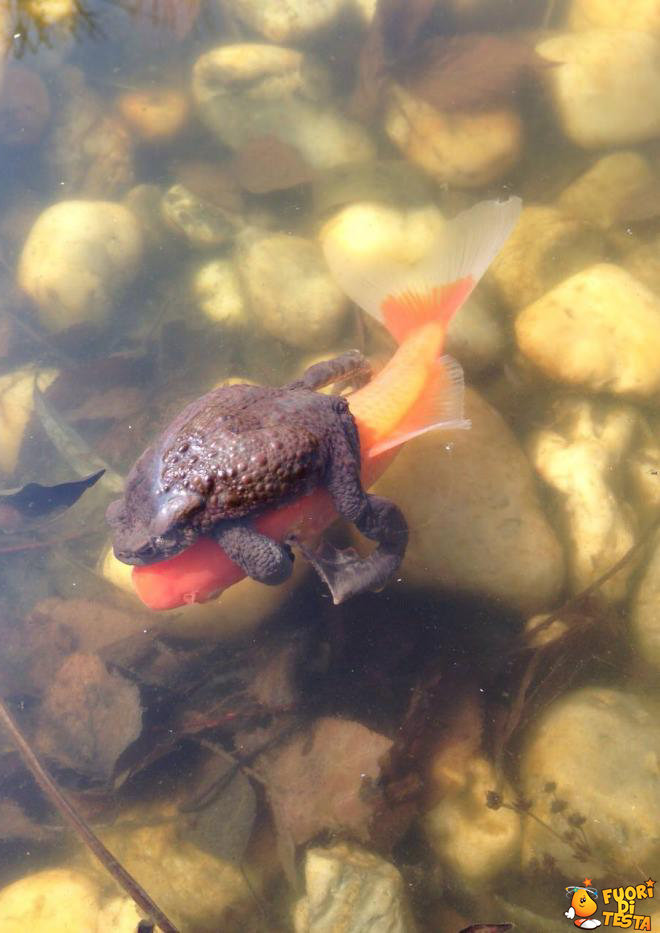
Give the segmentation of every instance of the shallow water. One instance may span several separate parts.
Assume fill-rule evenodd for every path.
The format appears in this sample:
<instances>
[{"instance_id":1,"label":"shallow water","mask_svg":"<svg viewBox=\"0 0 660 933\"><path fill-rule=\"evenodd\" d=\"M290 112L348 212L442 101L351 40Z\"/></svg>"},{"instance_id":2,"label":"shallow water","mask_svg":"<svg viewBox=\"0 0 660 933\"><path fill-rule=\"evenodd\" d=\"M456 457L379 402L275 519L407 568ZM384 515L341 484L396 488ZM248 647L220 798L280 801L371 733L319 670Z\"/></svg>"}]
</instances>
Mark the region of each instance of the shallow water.
<instances>
[{"instance_id":1,"label":"shallow water","mask_svg":"<svg viewBox=\"0 0 660 933\"><path fill-rule=\"evenodd\" d=\"M454 933L480 921L546 933L570 928L573 887L597 888L596 909L583 909L604 926L656 929L652 880L660 870L658 679L660 399L660 4L615 0L410 3L334 3L149 0L68 4L46 1L0 9L7 52L0 98L0 487L65 483L106 468L104 477L67 510L37 515L0 502L0 694L62 790L176 926L183 931L386 929ZM348 301L331 278L319 245L340 228L344 247L412 261L428 249L443 220L483 199L521 195L525 209L517 230L451 327L447 347L464 367L471 430L430 434L409 443L376 486L401 507L412 531L406 561L387 587L337 606L299 554L292 579L277 589L244 580L214 601L157 614L135 597L128 567L113 559L104 514L135 460L184 405L227 379L277 386L298 378L308 365L357 346L379 369L396 348L384 328ZM140 914L49 807L4 734L0 740L0 930L137 930ZM338 547L356 543L354 531L340 522L327 533Z\"/></svg>"}]
</instances>

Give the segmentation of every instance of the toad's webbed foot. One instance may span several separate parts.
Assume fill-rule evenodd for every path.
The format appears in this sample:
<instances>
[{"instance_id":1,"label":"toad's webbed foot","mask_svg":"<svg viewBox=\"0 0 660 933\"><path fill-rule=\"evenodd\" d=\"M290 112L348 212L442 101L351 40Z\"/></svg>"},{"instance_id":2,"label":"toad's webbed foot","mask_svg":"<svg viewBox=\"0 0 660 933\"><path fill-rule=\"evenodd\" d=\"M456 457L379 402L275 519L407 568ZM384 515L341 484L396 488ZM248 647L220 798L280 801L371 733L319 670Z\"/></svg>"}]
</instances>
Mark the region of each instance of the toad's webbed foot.
<instances>
[{"instance_id":1,"label":"toad's webbed foot","mask_svg":"<svg viewBox=\"0 0 660 933\"><path fill-rule=\"evenodd\" d=\"M214 537L230 559L240 567L250 577L259 582L270 585L277 585L285 581L291 574L293 566L293 556L290 548L259 532L250 525L236 522L223 525L214 531Z\"/></svg>"},{"instance_id":2,"label":"toad's webbed foot","mask_svg":"<svg viewBox=\"0 0 660 933\"><path fill-rule=\"evenodd\" d=\"M408 540L408 528L404 517L398 506L383 498L368 494L366 506L355 522L358 529L366 536L378 542L378 546L370 556L363 559L351 548L340 551L324 540L314 552L303 543L296 542L307 560L311 563L329 588L335 605L366 591L376 591L383 588L399 567L405 553Z\"/></svg>"},{"instance_id":3,"label":"toad's webbed foot","mask_svg":"<svg viewBox=\"0 0 660 933\"><path fill-rule=\"evenodd\" d=\"M317 363L306 369L301 379L292 385L314 390L318 390L326 386L345 381L350 379L357 387L367 383L371 377L371 367L369 362L359 350L349 350L337 357Z\"/></svg>"}]
</instances>

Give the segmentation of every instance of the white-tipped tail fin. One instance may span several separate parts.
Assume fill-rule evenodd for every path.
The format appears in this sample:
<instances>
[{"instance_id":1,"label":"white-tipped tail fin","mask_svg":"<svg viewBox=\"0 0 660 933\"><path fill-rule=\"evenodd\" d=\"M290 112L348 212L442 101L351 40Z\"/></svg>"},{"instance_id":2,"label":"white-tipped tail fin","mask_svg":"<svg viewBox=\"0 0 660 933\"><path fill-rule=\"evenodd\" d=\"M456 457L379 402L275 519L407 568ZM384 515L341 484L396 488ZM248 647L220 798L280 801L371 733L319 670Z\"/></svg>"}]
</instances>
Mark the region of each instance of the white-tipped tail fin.
<instances>
[{"instance_id":1,"label":"white-tipped tail fin","mask_svg":"<svg viewBox=\"0 0 660 933\"><path fill-rule=\"evenodd\" d=\"M522 202L517 196L505 201L483 201L462 212L444 224L430 250L415 263L398 262L370 251L361 252L359 243L349 250L342 236L333 236L331 226L324 242L326 260L337 283L354 302L385 324L399 342L413 330L434 319L447 324L478 282L514 228L520 214Z\"/></svg>"}]
</instances>

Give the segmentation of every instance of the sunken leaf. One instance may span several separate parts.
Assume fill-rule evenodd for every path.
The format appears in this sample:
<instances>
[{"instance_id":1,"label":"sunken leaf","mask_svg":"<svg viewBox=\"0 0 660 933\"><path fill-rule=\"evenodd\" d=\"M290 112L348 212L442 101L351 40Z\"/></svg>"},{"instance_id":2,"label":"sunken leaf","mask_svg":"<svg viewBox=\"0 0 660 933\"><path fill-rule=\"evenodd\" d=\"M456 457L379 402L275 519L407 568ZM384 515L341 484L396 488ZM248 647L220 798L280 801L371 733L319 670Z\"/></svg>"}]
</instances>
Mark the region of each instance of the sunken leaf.
<instances>
[{"instance_id":1,"label":"sunken leaf","mask_svg":"<svg viewBox=\"0 0 660 933\"><path fill-rule=\"evenodd\" d=\"M91 777L105 781L111 777L117 760L122 753L140 734L142 726L142 711L138 688L118 674L110 673L95 654L76 653L69 656L59 670L46 695L40 711L37 744L41 752L62 764Z\"/></svg>"}]
</instances>

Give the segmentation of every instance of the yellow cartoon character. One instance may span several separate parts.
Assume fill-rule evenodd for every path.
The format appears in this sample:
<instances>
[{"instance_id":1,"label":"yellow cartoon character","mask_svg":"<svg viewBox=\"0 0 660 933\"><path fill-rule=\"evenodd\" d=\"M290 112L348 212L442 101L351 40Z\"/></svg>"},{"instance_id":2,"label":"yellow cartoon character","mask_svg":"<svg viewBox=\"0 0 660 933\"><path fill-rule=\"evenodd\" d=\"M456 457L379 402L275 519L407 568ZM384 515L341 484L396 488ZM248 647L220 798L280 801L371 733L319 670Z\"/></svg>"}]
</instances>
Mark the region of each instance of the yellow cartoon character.
<instances>
[{"instance_id":1,"label":"yellow cartoon character","mask_svg":"<svg viewBox=\"0 0 660 933\"><path fill-rule=\"evenodd\" d=\"M573 919L574 925L582 929L595 929L601 925L601 921L592 916L597 911L598 907L596 900L598 896L598 890L591 886L591 879L585 879L584 886L574 886L566 887L566 894L571 897L571 905L564 915L569 919Z\"/></svg>"}]
</instances>

